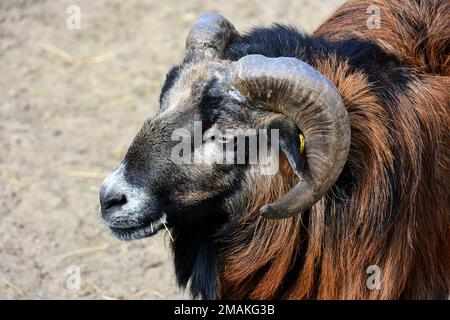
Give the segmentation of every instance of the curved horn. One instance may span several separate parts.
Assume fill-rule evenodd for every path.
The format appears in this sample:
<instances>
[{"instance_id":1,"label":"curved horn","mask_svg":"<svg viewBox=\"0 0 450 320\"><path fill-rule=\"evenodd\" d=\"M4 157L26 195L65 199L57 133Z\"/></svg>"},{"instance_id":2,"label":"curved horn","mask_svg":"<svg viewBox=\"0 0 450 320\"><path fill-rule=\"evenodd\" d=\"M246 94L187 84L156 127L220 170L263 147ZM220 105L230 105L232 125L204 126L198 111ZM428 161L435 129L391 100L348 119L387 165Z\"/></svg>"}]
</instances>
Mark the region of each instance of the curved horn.
<instances>
[{"instance_id":1,"label":"curved horn","mask_svg":"<svg viewBox=\"0 0 450 320\"><path fill-rule=\"evenodd\" d=\"M238 90L251 102L273 112L281 113L291 118L302 131L305 137L306 169L297 185L278 201L264 206L260 209L262 215L269 218L284 218L292 216L312 207L315 203L323 197L336 181L346 161L350 144L350 125L348 115L339 92L330 80L308 64L295 58L282 57L278 58L268 58L261 55L248 55L233 63L231 68L232 84Z\"/></svg>"},{"instance_id":2,"label":"curved horn","mask_svg":"<svg viewBox=\"0 0 450 320\"><path fill-rule=\"evenodd\" d=\"M231 23L221 15L216 13L208 13L199 17L186 38L186 50L188 55L194 55L195 57L206 58L221 58L229 42L240 35L239 34Z\"/></svg>"}]
</instances>

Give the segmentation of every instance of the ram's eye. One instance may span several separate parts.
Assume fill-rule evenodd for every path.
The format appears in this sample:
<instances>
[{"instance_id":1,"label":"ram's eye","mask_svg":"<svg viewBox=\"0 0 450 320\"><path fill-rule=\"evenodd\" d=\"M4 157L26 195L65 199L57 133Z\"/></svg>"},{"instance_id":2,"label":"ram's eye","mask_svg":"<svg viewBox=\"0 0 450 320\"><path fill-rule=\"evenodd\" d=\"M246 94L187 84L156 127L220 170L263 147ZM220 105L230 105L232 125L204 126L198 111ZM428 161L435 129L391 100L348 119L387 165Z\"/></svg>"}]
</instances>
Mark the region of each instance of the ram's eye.
<instances>
[{"instance_id":1,"label":"ram's eye","mask_svg":"<svg viewBox=\"0 0 450 320\"><path fill-rule=\"evenodd\" d=\"M224 144L226 144L230 143L234 141L234 136L232 135L220 135L216 137L216 141L219 143Z\"/></svg>"}]
</instances>

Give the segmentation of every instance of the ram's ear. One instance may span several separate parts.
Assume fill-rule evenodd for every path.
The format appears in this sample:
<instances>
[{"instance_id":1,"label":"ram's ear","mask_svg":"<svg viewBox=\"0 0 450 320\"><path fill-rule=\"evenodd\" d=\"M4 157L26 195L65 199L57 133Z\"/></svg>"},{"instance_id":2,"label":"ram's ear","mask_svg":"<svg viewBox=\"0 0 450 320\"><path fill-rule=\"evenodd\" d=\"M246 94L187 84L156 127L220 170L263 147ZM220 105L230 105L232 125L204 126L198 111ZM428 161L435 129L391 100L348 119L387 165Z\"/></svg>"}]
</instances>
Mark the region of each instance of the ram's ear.
<instances>
[{"instance_id":1,"label":"ram's ear","mask_svg":"<svg viewBox=\"0 0 450 320\"><path fill-rule=\"evenodd\" d=\"M300 129L296 126L294 122L287 117L283 116L270 122L267 128L268 130L275 129L279 129L279 146L281 151L285 156L290 166L294 172L297 176L301 177L305 167L305 161L303 156L304 142L303 136Z\"/></svg>"}]
</instances>

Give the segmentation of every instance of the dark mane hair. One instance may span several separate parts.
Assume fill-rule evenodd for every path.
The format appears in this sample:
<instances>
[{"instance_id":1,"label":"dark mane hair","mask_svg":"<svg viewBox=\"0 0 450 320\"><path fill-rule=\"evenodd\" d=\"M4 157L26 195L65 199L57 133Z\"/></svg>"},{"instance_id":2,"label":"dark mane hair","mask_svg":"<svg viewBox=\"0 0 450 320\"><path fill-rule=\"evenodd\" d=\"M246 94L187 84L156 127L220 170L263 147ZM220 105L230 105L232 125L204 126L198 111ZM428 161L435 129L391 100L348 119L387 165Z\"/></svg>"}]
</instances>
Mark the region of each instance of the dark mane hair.
<instances>
[{"instance_id":1,"label":"dark mane hair","mask_svg":"<svg viewBox=\"0 0 450 320\"><path fill-rule=\"evenodd\" d=\"M190 280L193 297L235 299L359 299L366 298L395 299L399 298L412 299L447 298L450 290L450 17L450 1L377 0L365 1L358 0L349 2L339 9L312 35L305 34L292 27L278 25L268 28L256 28L229 47L225 56L233 61L253 52L270 57L290 56L306 61L333 81L340 92L348 112L351 124L351 147L346 165L338 181L325 197L310 210L297 217L279 221L265 220L259 216L258 210L263 204L274 201L289 190L294 184L293 174L283 158L281 175L263 178L253 186L250 193L236 196L235 203L229 205L230 220L221 228L211 230L207 234L189 230L179 234L174 245L176 272L180 285L186 286ZM375 265L381 269L381 289L369 290L366 285L367 267ZM368 5L379 6L381 14L381 29L370 29L366 26Z\"/></svg>"}]
</instances>

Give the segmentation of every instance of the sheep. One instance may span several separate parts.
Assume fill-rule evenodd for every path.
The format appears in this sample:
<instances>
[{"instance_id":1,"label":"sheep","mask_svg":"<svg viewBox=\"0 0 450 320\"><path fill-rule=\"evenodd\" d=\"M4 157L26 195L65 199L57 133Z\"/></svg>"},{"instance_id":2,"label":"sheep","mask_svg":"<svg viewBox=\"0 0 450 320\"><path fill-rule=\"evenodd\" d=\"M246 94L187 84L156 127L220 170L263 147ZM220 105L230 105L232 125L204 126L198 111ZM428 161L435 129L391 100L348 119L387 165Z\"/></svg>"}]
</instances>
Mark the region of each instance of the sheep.
<instances>
[{"instance_id":1,"label":"sheep","mask_svg":"<svg viewBox=\"0 0 450 320\"><path fill-rule=\"evenodd\" d=\"M193 297L209 299L446 299L450 291L450 89L450 1L378 0L353 0L343 5L310 36L284 24L256 29L241 35L228 20L215 12L201 16L187 36L185 59L168 72L160 97L160 112L143 124L119 167L104 180L100 193L101 218L117 238L127 240L149 237L166 227L172 232L175 271L180 287L188 286ZM262 175L259 164L194 163L178 165L171 160L172 150L180 143L172 133L181 128L186 135L194 132L194 122L202 122L202 135L217 130L254 128L279 131L279 156L268 155L268 161L279 161L279 170L273 175ZM236 138L200 141L193 154L213 154ZM367 28L367 7L377 5L381 15L381 28ZM378 285L370 286L371 275L378 276Z\"/></svg>"}]
</instances>

